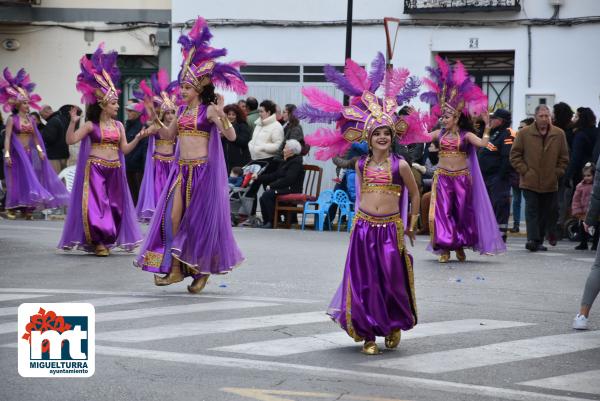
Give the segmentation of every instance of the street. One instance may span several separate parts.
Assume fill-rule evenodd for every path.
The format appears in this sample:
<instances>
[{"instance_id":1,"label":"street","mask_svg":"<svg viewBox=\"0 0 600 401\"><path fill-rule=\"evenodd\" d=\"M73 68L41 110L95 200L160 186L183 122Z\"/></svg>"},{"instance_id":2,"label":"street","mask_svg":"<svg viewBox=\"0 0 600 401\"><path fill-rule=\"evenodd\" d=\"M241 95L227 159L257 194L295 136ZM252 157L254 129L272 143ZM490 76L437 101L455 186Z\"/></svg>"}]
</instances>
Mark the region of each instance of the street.
<instances>
[{"instance_id":1,"label":"street","mask_svg":"<svg viewBox=\"0 0 600 401\"><path fill-rule=\"evenodd\" d=\"M528 253L524 237L510 237L507 255L489 257L467 252L467 262L442 264L425 250L428 238L421 235L411 251L415 260L415 278L419 323L412 331L404 332L398 350L385 350L382 339L377 339L383 355L369 357L360 353L361 343L355 343L324 314L341 279L349 233L235 228L234 235L247 260L227 276L212 276L199 296L186 293L190 279L167 287L154 287L152 275L132 266L133 254L115 252L107 258L55 251L64 224L59 221L0 221L0 378L0 400L101 400L308 401L313 400L414 401L451 400L600 400L600 313L592 308L589 331L575 332L571 326L594 255L592 251L574 251L575 244L564 240L547 252ZM96 307L96 365L94 377L85 379L50 379L20 378L17 369L17 306L24 302L90 302Z\"/></svg>"}]
</instances>

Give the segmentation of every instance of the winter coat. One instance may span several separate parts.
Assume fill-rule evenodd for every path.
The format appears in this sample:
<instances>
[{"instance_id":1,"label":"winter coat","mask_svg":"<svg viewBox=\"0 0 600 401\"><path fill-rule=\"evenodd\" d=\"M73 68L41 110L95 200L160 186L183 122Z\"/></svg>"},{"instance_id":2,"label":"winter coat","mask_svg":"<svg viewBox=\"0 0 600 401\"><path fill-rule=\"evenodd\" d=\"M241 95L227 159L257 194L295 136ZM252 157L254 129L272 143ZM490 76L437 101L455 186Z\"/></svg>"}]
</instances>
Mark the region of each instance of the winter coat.
<instances>
[{"instance_id":1,"label":"winter coat","mask_svg":"<svg viewBox=\"0 0 600 401\"><path fill-rule=\"evenodd\" d=\"M568 146L564 132L558 127L550 125L547 133L544 137L539 133L536 124L531 124L518 132L510 153L510 161L515 170L520 174L520 188L540 193L556 192L558 188L558 181L564 174L569 161Z\"/></svg>"},{"instance_id":2,"label":"winter coat","mask_svg":"<svg viewBox=\"0 0 600 401\"><path fill-rule=\"evenodd\" d=\"M582 181L576 187L571 206L571 214L576 216L579 215L584 215L587 213L592 193L592 189L593 187L592 183L587 184Z\"/></svg>"},{"instance_id":3,"label":"winter coat","mask_svg":"<svg viewBox=\"0 0 600 401\"><path fill-rule=\"evenodd\" d=\"M252 111L248 112L246 120L250 130L250 133L253 133L256 125L256 123L259 118L258 110L254 110Z\"/></svg>"},{"instance_id":4,"label":"winter coat","mask_svg":"<svg viewBox=\"0 0 600 401\"><path fill-rule=\"evenodd\" d=\"M47 156L49 160L68 159L70 156L68 144L66 142L66 134L70 121L70 113L71 105L64 105L57 111L48 118L47 123L41 133L46 149Z\"/></svg>"},{"instance_id":5,"label":"winter coat","mask_svg":"<svg viewBox=\"0 0 600 401\"><path fill-rule=\"evenodd\" d=\"M283 129L280 123L276 120L276 116L274 114L264 119L258 119L251 139L248 145L252 160L258 160L270 158L276 156L283 141L284 135Z\"/></svg>"},{"instance_id":6,"label":"winter coat","mask_svg":"<svg viewBox=\"0 0 600 401\"><path fill-rule=\"evenodd\" d=\"M268 185L277 194L299 193L303 192L304 175L305 175L302 156L298 155L293 155L282 163L275 172L267 174L263 174L258 177L258 182Z\"/></svg>"},{"instance_id":7,"label":"winter coat","mask_svg":"<svg viewBox=\"0 0 600 401\"><path fill-rule=\"evenodd\" d=\"M232 124L236 134L236 139L232 142L222 137L222 142L227 171L230 172L233 167L242 167L250 161L250 153L248 147L248 143L250 140L251 134L247 123L245 122L240 123L236 122Z\"/></svg>"},{"instance_id":8,"label":"winter coat","mask_svg":"<svg viewBox=\"0 0 600 401\"><path fill-rule=\"evenodd\" d=\"M582 169L585 164L589 162L593 162L597 159L593 159L593 151L597 140L598 130L594 127L576 130L572 142L570 161L565 174L566 178L574 183L580 182L582 178Z\"/></svg>"},{"instance_id":9,"label":"winter coat","mask_svg":"<svg viewBox=\"0 0 600 401\"><path fill-rule=\"evenodd\" d=\"M143 172L145 165L145 159L148 143L148 138L143 138L129 154L125 155L126 169L127 172ZM143 128L140 118L132 120L127 120L125 123L125 131L127 142L131 142L135 137Z\"/></svg>"}]
</instances>

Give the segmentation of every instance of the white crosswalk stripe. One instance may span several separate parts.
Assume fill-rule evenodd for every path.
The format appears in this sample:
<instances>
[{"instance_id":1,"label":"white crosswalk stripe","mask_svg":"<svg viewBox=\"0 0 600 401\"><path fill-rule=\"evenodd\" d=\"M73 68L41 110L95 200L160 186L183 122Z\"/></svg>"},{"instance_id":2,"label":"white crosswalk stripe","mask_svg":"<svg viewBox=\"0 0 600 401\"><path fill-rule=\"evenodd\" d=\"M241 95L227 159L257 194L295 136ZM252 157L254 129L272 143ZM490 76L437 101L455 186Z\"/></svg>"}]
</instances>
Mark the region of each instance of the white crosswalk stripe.
<instances>
[{"instance_id":1,"label":"white crosswalk stripe","mask_svg":"<svg viewBox=\"0 0 600 401\"><path fill-rule=\"evenodd\" d=\"M248 343L212 348L212 350L264 356L284 356L317 351L323 351L342 347L353 346L353 342L344 331L339 330L331 333L319 334L308 337L296 337ZM526 326L531 324L518 322L474 319L461 320L418 324L414 329L402 333L402 341L423 337L490 330Z\"/></svg>"},{"instance_id":2,"label":"white crosswalk stripe","mask_svg":"<svg viewBox=\"0 0 600 401\"><path fill-rule=\"evenodd\" d=\"M591 331L591 332L567 334L532 338L521 340L498 343L476 347L414 355L390 359L373 361L361 364L364 366L407 370L426 373L441 373L486 366L552 356L598 348L600 348L600 331Z\"/></svg>"},{"instance_id":3,"label":"white crosswalk stripe","mask_svg":"<svg viewBox=\"0 0 600 401\"><path fill-rule=\"evenodd\" d=\"M588 371L564 375L529 381L518 383L518 384L549 389L583 393L600 395L600 370L591 370L593 371Z\"/></svg>"},{"instance_id":4,"label":"white crosswalk stripe","mask_svg":"<svg viewBox=\"0 0 600 401\"><path fill-rule=\"evenodd\" d=\"M311 312L284 314L223 320L198 322L157 326L146 329L142 329L138 328L129 330L123 330L108 332L102 332L97 335L98 340L129 343L130 342L140 342L200 335L224 333L278 326L288 326L322 322L326 322L330 320L328 316L322 311Z\"/></svg>"},{"instance_id":5,"label":"white crosswalk stripe","mask_svg":"<svg viewBox=\"0 0 600 401\"><path fill-rule=\"evenodd\" d=\"M93 305L97 308L107 306L113 306L129 304L135 303L150 302L158 300L158 298L132 297L106 297L104 298L98 298L79 300L73 300L68 302L81 303L89 303ZM17 314L18 306L8 307L0 308L0 316L8 316ZM36 298L36 295L33 296L28 294L28 298ZM42 296L49 296L47 295L39 295Z\"/></svg>"}]
</instances>

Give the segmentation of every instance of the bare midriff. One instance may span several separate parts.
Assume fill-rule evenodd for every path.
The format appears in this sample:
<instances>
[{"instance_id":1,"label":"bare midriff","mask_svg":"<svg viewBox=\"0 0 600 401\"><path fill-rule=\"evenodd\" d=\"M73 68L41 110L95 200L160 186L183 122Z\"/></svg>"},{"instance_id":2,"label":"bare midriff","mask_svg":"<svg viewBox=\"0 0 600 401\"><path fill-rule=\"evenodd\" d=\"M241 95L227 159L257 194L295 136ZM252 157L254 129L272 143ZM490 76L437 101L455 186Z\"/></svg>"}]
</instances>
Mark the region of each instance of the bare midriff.
<instances>
[{"instance_id":1,"label":"bare midriff","mask_svg":"<svg viewBox=\"0 0 600 401\"><path fill-rule=\"evenodd\" d=\"M384 166L378 167L368 165L364 168L361 187L360 209L369 214L380 215L398 213L399 209L399 198L402 188L398 185L393 185L389 158Z\"/></svg>"},{"instance_id":2,"label":"bare midriff","mask_svg":"<svg viewBox=\"0 0 600 401\"><path fill-rule=\"evenodd\" d=\"M174 153L174 149L175 141L173 140L166 140L161 138L157 138L155 141L155 151L164 155L171 155Z\"/></svg>"},{"instance_id":3,"label":"bare midriff","mask_svg":"<svg viewBox=\"0 0 600 401\"><path fill-rule=\"evenodd\" d=\"M369 214L378 215L384 215L398 213L399 211L399 200L398 196L393 194L380 192L368 192L364 193L361 193L360 205L359 206L361 210Z\"/></svg>"},{"instance_id":4,"label":"bare midriff","mask_svg":"<svg viewBox=\"0 0 600 401\"><path fill-rule=\"evenodd\" d=\"M208 156L208 138L203 137L199 136L179 136L178 141L179 139L180 144L179 145L180 159L196 159Z\"/></svg>"}]
</instances>

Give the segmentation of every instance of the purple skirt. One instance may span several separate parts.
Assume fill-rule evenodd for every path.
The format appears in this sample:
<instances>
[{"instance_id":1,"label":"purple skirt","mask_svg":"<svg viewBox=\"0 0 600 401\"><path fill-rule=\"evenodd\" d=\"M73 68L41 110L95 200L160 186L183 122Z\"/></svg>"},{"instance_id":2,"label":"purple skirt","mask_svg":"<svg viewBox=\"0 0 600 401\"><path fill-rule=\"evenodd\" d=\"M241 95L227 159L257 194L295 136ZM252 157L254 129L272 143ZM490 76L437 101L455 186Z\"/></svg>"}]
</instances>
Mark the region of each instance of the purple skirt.
<instances>
[{"instance_id":1,"label":"purple skirt","mask_svg":"<svg viewBox=\"0 0 600 401\"><path fill-rule=\"evenodd\" d=\"M478 242L474 206L472 202L472 185L470 173L468 169L453 171L438 168L435 172L432 187L429 215L429 223L431 243L431 248L437 252L455 250L461 248L474 248Z\"/></svg>"},{"instance_id":2,"label":"purple skirt","mask_svg":"<svg viewBox=\"0 0 600 401\"><path fill-rule=\"evenodd\" d=\"M387 336L397 329L408 330L417 324L417 313L414 286L413 262L404 245L404 227L400 214L373 216L359 210L356 215L352 230L342 282L329 306L327 313L356 341L374 341L376 336Z\"/></svg>"},{"instance_id":3,"label":"purple skirt","mask_svg":"<svg viewBox=\"0 0 600 401\"><path fill-rule=\"evenodd\" d=\"M170 155L154 152L152 159L153 177L144 177L144 179L152 179L151 188L153 192L153 198L149 195L147 200L139 199L138 202L138 217L141 222L149 222L154 214L158 201L163 190L167 185L168 178L175 159L174 155ZM143 196L142 191L140 191L140 197Z\"/></svg>"},{"instance_id":4,"label":"purple skirt","mask_svg":"<svg viewBox=\"0 0 600 401\"><path fill-rule=\"evenodd\" d=\"M124 206L125 196L122 192L123 184L123 176L121 170L121 164L119 160L107 160L97 157L90 157L86 164L82 200L82 212L85 237L87 245L96 245L101 244L110 249L116 245L118 234L120 230Z\"/></svg>"}]
</instances>

